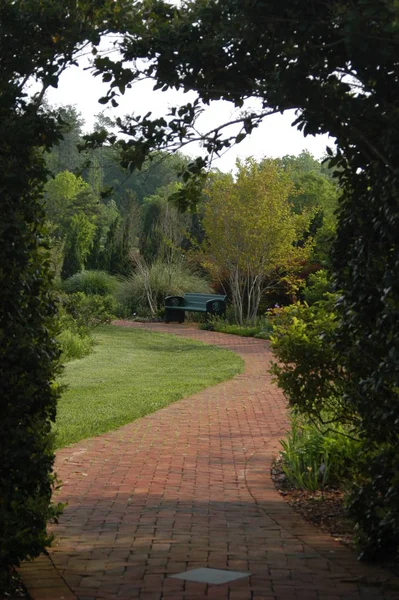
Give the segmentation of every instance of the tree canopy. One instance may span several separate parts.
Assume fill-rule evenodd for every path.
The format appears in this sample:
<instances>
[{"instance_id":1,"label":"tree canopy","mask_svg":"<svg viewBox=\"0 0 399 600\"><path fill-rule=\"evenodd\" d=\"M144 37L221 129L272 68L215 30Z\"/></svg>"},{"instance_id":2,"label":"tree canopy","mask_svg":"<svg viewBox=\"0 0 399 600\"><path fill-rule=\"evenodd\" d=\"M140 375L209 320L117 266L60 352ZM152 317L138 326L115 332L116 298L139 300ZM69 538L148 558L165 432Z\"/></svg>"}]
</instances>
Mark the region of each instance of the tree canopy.
<instances>
[{"instance_id":1,"label":"tree canopy","mask_svg":"<svg viewBox=\"0 0 399 600\"><path fill-rule=\"evenodd\" d=\"M309 255L308 249L297 246L296 243L307 229L311 215L295 214L289 202L289 197L293 192L294 185L292 179L279 167L278 161L264 160L259 166L252 158L246 161L237 163L238 170L235 179L231 175L219 176L210 181L206 189L207 200L203 222L206 238L204 245L204 262L221 280L226 279L229 283L236 315L237 323L243 324L244 319L253 322L257 314L262 294L267 288L271 288L280 282L282 274L291 274Z\"/></svg>"},{"instance_id":2,"label":"tree canopy","mask_svg":"<svg viewBox=\"0 0 399 600\"><path fill-rule=\"evenodd\" d=\"M379 160L392 167L383 133L391 110L392 91L397 83L397 2L383 0L345 3L340 0L313 3L305 8L299 0L289 0L275 4L263 1L237 1L199 0L186 2L179 8L165 2L145 2L138 5L143 21L134 20L126 29L120 48L122 59L114 61L109 57L96 59L95 66L105 81L111 81L110 90L103 102L116 99L118 91L123 93L127 85L143 77L151 77L160 89L178 88L197 91L199 101L171 110L168 118L152 119L150 115L120 123L133 140L125 145L134 158L146 150L146 142L151 141L151 146L178 143L197 136L193 126L201 104L220 99L231 101L236 107L242 107L246 98L259 98L261 109L241 115L242 132L231 137L231 141L239 141L267 114L292 108L299 109L297 124L306 134L328 133L337 138L341 153L357 163L357 168L366 167L369 160ZM221 150L229 141L221 135L226 124L222 124L204 138L208 150ZM366 114L368 123L373 115L373 125L364 127ZM136 59L150 59L147 63Z\"/></svg>"}]
</instances>

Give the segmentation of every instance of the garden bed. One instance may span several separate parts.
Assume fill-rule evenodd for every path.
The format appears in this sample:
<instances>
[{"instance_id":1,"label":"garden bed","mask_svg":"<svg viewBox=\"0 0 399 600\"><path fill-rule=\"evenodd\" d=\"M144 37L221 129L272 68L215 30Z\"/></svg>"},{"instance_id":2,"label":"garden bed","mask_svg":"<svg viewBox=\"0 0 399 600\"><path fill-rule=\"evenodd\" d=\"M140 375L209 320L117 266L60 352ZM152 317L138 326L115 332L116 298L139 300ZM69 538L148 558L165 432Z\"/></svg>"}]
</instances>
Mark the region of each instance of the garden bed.
<instances>
[{"instance_id":1,"label":"garden bed","mask_svg":"<svg viewBox=\"0 0 399 600\"><path fill-rule=\"evenodd\" d=\"M276 458L272 467L271 474L275 486L288 504L306 520L312 523L317 527L324 531L329 533L335 539L348 546L354 547L353 540L353 524L348 517L346 511L344 504L344 494L342 490L328 488L314 492L305 490L296 489L290 483L282 470L280 458Z\"/></svg>"},{"instance_id":2,"label":"garden bed","mask_svg":"<svg viewBox=\"0 0 399 600\"><path fill-rule=\"evenodd\" d=\"M10 584L6 592L0 592L0 600L29 600L30 596L27 594L26 590L21 581L17 573L15 571L11 577Z\"/></svg>"}]
</instances>

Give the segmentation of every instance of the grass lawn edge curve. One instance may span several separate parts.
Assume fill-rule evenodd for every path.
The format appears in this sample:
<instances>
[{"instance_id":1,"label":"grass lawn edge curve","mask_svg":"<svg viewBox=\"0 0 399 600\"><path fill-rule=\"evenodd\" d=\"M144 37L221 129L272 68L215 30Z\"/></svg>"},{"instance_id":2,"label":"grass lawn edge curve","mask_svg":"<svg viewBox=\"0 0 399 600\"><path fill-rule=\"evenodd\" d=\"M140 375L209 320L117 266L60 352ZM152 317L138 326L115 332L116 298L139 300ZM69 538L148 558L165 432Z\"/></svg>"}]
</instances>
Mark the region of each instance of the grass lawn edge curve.
<instances>
[{"instance_id":1,"label":"grass lawn edge curve","mask_svg":"<svg viewBox=\"0 0 399 600\"><path fill-rule=\"evenodd\" d=\"M173 335L139 330L112 325L99 327L94 334L95 342L94 352L85 358L68 363L59 382L65 389L58 403L57 418L54 430L56 449L61 448L84 439L108 432L167 406L176 401L231 378L244 371L244 363L238 355L231 351Z\"/></svg>"}]
</instances>

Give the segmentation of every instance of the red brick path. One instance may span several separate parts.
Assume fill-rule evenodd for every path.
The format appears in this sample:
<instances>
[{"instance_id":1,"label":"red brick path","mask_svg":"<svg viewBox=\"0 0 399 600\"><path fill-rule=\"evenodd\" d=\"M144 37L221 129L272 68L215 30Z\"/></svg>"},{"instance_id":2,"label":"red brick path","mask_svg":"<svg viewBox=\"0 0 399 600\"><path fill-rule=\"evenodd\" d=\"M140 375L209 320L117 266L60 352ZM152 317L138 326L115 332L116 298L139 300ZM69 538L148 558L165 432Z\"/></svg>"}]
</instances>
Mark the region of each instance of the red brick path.
<instances>
[{"instance_id":1,"label":"red brick path","mask_svg":"<svg viewBox=\"0 0 399 600\"><path fill-rule=\"evenodd\" d=\"M352 552L306 523L286 504L275 490L269 475L271 462L287 424L285 402L279 390L271 383L268 368L270 353L267 342L202 331L188 325L142 325L118 322L123 325L182 335L227 348L239 354L246 361L245 373L180 401L106 435L82 441L57 453L56 470L64 483L58 499L69 504L55 530L56 542L50 554L22 567L23 580L34 600L89 600L110 599L171 600L207 598L237 600L296 599L399 598L389 572L359 564ZM200 567L250 571L250 577L225 585L209 585L170 579L170 575ZM383 588L376 584L388 579Z\"/></svg>"}]
</instances>

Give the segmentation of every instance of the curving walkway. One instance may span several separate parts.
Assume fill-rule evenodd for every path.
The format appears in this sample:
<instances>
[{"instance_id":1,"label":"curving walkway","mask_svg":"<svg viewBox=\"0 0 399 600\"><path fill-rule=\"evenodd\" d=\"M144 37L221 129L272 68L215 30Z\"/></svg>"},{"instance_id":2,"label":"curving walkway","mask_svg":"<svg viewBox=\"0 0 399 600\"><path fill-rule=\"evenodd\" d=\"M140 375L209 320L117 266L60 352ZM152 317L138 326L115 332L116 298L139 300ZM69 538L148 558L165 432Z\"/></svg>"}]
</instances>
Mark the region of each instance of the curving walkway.
<instances>
[{"instance_id":1,"label":"curving walkway","mask_svg":"<svg viewBox=\"0 0 399 600\"><path fill-rule=\"evenodd\" d=\"M49 557L42 557L21 567L22 578L33 600L168 600L209 598L236 600L296 599L399 598L399 587L388 571L359 564L351 551L306 523L286 504L275 490L269 475L271 462L287 424L285 398L271 382L268 367L271 356L267 341L203 331L189 325L135 324L128 322L115 322L120 325L182 335L227 348L239 354L246 363L245 372L229 381L214 386L110 433L75 444L57 453L56 470L64 484L57 499L69 504L55 529L56 540ZM202 567L251 573L231 583L216 585L181 580L169 576Z\"/></svg>"}]
</instances>

